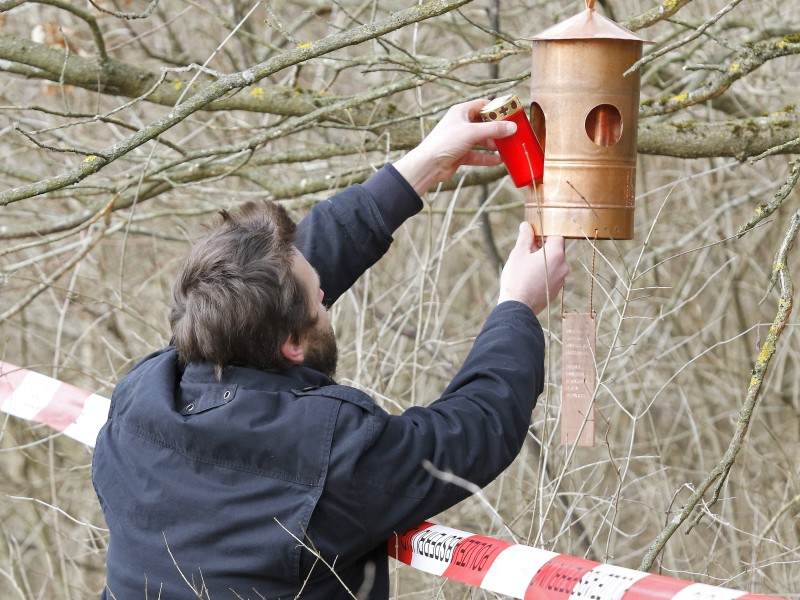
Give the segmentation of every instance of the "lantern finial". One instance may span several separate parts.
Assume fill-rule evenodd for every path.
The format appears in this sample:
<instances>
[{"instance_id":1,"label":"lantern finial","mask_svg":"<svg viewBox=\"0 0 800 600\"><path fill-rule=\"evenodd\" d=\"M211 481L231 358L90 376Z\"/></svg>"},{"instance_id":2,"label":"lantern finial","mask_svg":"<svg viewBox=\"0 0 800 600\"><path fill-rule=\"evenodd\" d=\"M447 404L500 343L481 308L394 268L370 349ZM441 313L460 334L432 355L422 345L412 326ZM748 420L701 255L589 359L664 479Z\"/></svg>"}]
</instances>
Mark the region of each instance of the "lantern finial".
<instances>
[{"instance_id":1,"label":"lantern finial","mask_svg":"<svg viewBox=\"0 0 800 600\"><path fill-rule=\"evenodd\" d=\"M586 5L587 9L591 10L595 10L594 9L595 0L586 0Z\"/></svg>"}]
</instances>

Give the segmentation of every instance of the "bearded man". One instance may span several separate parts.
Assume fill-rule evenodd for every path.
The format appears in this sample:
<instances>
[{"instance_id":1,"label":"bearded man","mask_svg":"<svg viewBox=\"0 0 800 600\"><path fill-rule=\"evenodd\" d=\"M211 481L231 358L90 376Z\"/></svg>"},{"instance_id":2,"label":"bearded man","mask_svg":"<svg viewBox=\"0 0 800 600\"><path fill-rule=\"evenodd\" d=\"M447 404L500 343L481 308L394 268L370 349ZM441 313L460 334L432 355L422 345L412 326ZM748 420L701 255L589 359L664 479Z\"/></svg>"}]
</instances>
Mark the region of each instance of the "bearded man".
<instances>
[{"instance_id":1,"label":"bearded man","mask_svg":"<svg viewBox=\"0 0 800 600\"><path fill-rule=\"evenodd\" d=\"M521 224L518 240L502 272L498 305L491 311L466 360L438 400L393 416L365 393L334 381L337 351L327 309L389 249L395 229L423 207L420 197L434 184L449 179L460 165L497 165L498 156L474 148L515 132L514 123L476 121L485 99L454 106L423 142L393 165L386 165L367 181L317 205L297 228L281 206L267 202L246 204L222 215L190 252L175 282L171 318L172 344L140 361L116 386L108 420L97 437L92 477L110 530L104 599L315 599L360 598L387 600L389 592L387 541L392 534L418 524L467 497L468 491L431 475L425 463L484 487L519 454L544 377L544 338L537 317L562 286L567 273L563 238L550 237L542 249L528 224Z\"/></svg>"}]
</instances>

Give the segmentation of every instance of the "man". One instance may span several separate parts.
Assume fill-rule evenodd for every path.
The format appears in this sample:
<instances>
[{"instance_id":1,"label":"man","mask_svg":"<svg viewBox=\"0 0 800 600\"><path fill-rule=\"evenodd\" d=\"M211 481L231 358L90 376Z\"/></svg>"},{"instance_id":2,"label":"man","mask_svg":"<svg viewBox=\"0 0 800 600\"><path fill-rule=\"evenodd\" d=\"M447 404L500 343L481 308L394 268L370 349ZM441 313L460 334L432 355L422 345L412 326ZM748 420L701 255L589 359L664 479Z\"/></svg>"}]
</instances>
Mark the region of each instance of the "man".
<instances>
[{"instance_id":1,"label":"man","mask_svg":"<svg viewBox=\"0 0 800 600\"><path fill-rule=\"evenodd\" d=\"M105 597L119 600L201 598L293 599L388 598L387 538L459 502L469 493L432 475L423 465L428 463L484 487L517 456L526 435L532 409L543 386L544 338L536 316L558 292L567 273L563 238L550 238L541 250L528 225L521 224L518 240L502 273L499 300L462 367L437 402L391 417L363 392L333 382L337 348L326 309L387 251L397 226L422 208L420 197L435 183L449 179L460 165L499 165L499 157L472 149L514 132L514 124L475 122L483 99L454 106L419 146L369 179L316 206L297 228L279 205L249 203L223 217L191 251L175 283L172 315L173 345L146 358L118 383L113 395L109 419L98 436L92 475L110 532Z\"/></svg>"}]
</instances>

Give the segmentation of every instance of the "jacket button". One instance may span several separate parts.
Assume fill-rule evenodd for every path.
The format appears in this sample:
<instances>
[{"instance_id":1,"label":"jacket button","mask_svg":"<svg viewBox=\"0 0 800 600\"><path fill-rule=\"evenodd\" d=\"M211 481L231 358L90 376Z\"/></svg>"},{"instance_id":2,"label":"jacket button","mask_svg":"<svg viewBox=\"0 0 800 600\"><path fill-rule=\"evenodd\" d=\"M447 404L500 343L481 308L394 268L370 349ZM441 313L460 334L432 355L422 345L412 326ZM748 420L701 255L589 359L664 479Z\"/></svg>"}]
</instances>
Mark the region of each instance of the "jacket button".
<instances>
[{"instance_id":1,"label":"jacket button","mask_svg":"<svg viewBox=\"0 0 800 600\"><path fill-rule=\"evenodd\" d=\"M192 403L191 403L185 407L187 412L191 412L194 408L194 404Z\"/></svg>"},{"instance_id":2,"label":"jacket button","mask_svg":"<svg viewBox=\"0 0 800 600\"><path fill-rule=\"evenodd\" d=\"M228 400L231 396L231 392L230 390L226 390L223 395L223 399Z\"/></svg>"}]
</instances>

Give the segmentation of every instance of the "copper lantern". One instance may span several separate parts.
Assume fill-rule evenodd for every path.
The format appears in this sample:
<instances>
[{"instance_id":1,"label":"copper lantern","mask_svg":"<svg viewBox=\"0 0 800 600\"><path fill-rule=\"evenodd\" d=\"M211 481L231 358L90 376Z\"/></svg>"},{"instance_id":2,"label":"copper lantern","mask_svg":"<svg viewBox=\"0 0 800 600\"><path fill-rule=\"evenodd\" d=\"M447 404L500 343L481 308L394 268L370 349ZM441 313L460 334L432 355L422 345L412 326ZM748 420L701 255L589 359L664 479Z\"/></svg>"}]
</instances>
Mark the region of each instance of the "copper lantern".
<instances>
[{"instance_id":1,"label":"copper lantern","mask_svg":"<svg viewBox=\"0 0 800 600\"><path fill-rule=\"evenodd\" d=\"M532 127L545 153L544 174L541 184L531 186L524 217L539 235L559 235L569 238L612 239L631 239L633 235L639 82L638 72L623 75L641 56L645 40L594 11L592 0L585 11L532 37L531 116Z\"/></svg>"}]
</instances>

